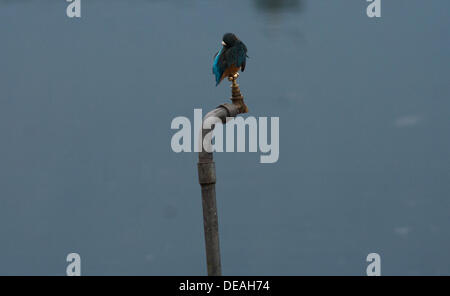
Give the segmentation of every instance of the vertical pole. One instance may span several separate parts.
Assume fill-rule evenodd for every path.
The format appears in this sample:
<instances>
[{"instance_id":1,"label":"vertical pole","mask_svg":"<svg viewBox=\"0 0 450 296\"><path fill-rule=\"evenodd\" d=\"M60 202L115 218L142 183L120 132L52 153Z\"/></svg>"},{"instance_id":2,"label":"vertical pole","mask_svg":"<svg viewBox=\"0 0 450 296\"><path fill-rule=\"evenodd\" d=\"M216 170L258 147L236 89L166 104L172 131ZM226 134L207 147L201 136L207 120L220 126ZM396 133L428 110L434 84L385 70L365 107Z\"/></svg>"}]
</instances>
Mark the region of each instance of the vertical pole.
<instances>
[{"instance_id":1,"label":"vertical pole","mask_svg":"<svg viewBox=\"0 0 450 296\"><path fill-rule=\"evenodd\" d=\"M198 163L199 179L201 187L202 196L203 218L205 239L206 255L208 276L221 276L221 263L219 241L218 221L215 186L215 165L211 157L208 162L208 158L204 163L200 158Z\"/></svg>"},{"instance_id":2,"label":"vertical pole","mask_svg":"<svg viewBox=\"0 0 450 296\"><path fill-rule=\"evenodd\" d=\"M218 217L217 210L215 184L216 184L216 173L215 164L213 160L213 153L205 151L203 144L205 136L213 130L214 126L210 128L204 128L202 123L200 148L198 166L198 172L199 182L201 186L203 216L205 240L207 271L209 276L221 276L221 264L219 240ZM247 106L245 105L236 80L238 75L228 80L232 82L232 99L233 104L224 104L215 109L207 114L203 120L203 124L209 117L214 117L219 119L225 124L227 117L235 117L237 114L249 112Z\"/></svg>"}]
</instances>

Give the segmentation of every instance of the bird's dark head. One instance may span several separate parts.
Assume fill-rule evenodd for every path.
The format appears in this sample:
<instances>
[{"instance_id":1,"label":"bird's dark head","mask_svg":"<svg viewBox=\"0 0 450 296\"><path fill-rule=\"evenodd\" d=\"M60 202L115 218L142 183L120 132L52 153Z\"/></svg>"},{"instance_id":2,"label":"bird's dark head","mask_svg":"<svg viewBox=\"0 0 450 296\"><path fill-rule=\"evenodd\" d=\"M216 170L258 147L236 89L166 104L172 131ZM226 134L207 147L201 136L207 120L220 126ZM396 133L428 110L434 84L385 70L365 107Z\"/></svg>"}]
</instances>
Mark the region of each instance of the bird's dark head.
<instances>
[{"instance_id":1,"label":"bird's dark head","mask_svg":"<svg viewBox=\"0 0 450 296\"><path fill-rule=\"evenodd\" d=\"M234 45L239 39L232 33L225 33L222 40L222 45L225 47L230 47L234 46Z\"/></svg>"}]
</instances>

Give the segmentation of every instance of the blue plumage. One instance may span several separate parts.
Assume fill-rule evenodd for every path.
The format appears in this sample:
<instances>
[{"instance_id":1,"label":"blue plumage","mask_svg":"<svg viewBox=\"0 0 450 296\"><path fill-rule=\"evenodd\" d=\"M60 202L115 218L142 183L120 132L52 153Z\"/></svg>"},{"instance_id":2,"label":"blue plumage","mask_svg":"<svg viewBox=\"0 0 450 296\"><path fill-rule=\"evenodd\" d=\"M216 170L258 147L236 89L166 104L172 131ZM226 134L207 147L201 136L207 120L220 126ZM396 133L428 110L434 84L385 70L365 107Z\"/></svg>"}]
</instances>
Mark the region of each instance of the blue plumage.
<instances>
[{"instance_id":1,"label":"blue plumage","mask_svg":"<svg viewBox=\"0 0 450 296\"><path fill-rule=\"evenodd\" d=\"M240 40L232 33L228 33L223 36L223 46L220 50L215 56L212 71L215 76L216 86L226 77L232 76L240 70L243 72L245 70L247 54L247 48L244 43Z\"/></svg>"},{"instance_id":2,"label":"blue plumage","mask_svg":"<svg viewBox=\"0 0 450 296\"><path fill-rule=\"evenodd\" d=\"M213 74L215 75L216 83L216 87L220 82L220 78L221 78L223 73L223 69L220 69L219 64L219 60L222 50L221 48L220 51L216 54L213 65Z\"/></svg>"}]
</instances>

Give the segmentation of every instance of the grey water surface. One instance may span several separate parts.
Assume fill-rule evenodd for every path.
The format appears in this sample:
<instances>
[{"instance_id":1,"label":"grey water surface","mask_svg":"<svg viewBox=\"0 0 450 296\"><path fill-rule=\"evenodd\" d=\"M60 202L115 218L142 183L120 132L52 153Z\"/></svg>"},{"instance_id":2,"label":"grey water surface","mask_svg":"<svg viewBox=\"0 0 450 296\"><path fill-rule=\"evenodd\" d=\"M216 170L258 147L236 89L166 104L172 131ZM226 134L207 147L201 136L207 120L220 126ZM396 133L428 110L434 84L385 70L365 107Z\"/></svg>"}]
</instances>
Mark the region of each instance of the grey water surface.
<instances>
[{"instance_id":1,"label":"grey water surface","mask_svg":"<svg viewBox=\"0 0 450 296\"><path fill-rule=\"evenodd\" d=\"M73 252L81 254L82 275L206 275L200 189L197 178L195 153L174 153L171 148L171 120L179 115L193 119L194 107L208 111L229 100L228 81L216 87L210 68L224 32L235 32L249 48L247 68L238 80L252 117L280 117L280 158L275 164L260 164L260 153L216 153L217 186L223 271L224 275L366 275L366 256L373 252L380 254L382 275L450 275L450 2L446 0L382 0L382 18L367 18L365 0L286 0L220 1L82 0L82 19L68 19L65 0L0 0L0 275L66 275L66 255Z\"/></svg>"}]
</instances>

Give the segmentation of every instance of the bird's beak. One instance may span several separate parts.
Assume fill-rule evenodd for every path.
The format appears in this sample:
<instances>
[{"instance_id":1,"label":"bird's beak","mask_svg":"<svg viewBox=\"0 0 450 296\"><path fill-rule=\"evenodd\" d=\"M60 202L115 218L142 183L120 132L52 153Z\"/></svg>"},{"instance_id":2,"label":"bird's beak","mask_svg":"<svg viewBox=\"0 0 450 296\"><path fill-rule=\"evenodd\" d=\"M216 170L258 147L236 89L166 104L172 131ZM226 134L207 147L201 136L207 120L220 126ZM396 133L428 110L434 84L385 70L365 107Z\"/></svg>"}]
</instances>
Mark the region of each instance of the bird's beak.
<instances>
[{"instance_id":1,"label":"bird's beak","mask_svg":"<svg viewBox=\"0 0 450 296\"><path fill-rule=\"evenodd\" d=\"M223 41L222 40L222 45L224 46L228 45Z\"/></svg>"}]
</instances>

